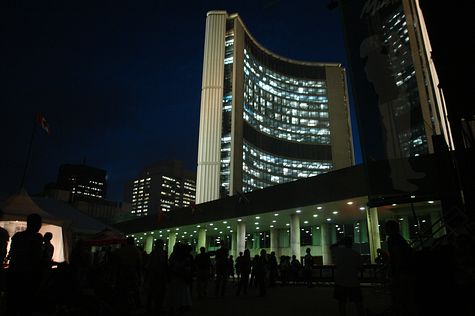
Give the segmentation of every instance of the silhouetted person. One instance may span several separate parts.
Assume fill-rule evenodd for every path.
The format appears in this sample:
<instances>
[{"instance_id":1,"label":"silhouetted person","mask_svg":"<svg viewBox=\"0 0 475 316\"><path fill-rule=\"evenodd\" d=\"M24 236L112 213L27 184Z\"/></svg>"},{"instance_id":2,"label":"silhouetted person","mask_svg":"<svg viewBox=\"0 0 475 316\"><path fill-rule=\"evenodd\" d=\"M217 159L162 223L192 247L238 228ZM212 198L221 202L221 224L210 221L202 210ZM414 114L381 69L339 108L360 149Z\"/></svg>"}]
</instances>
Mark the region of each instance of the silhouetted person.
<instances>
[{"instance_id":1,"label":"silhouetted person","mask_svg":"<svg viewBox=\"0 0 475 316\"><path fill-rule=\"evenodd\" d=\"M251 272L251 262L250 253L249 249L245 249L244 254L238 258L239 260L239 271L240 275L238 278L239 282L238 284L237 295L240 295L241 291L241 289L246 296L249 282L249 276Z\"/></svg>"},{"instance_id":2,"label":"silhouetted person","mask_svg":"<svg viewBox=\"0 0 475 316\"><path fill-rule=\"evenodd\" d=\"M43 287L47 286L47 282L48 283L51 276L51 269L53 265L53 261L54 247L51 242L51 240L53 236L51 232L46 232L43 237L42 254L42 287Z\"/></svg>"},{"instance_id":3,"label":"silhouetted person","mask_svg":"<svg viewBox=\"0 0 475 316\"><path fill-rule=\"evenodd\" d=\"M221 295L221 296L225 295L226 289L229 273L229 264L228 257L229 251L227 247L223 243L220 248L216 252L215 260L216 276L216 296Z\"/></svg>"},{"instance_id":4,"label":"silhouetted person","mask_svg":"<svg viewBox=\"0 0 475 316\"><path fill-rule=\"evenodd\" d=\"M126 240L126 244L121 247L117 252L118 266L117 289L119 294L118 298L121 304L128 302L130 302L129 298L133 298L133 306L128 305L122 306L125 308L124 312L131 308L141 306L140 292L139 291L141 284L142 262L142 255L140 249L135 246L135 241L134 237L128 237Z\"/></svg>"},{"instance_id":5,"label":"silhouetted person","mask_svg":"<svg viewBox=\"0 0 475 316\"><path fill-rule=\"evenodd\" d=\"M0 227L0 292L4 292L6 288L6 272L3 268L3 265L5 261L7 254L7 247L10 237L8 231L2 227ZM3 211L1 209L0 212L0 221L3 215Z\"/></svg>"},{"instance_id":6,"label":"silhouetted person","mask_svg":"<svg viewBox=\"0 0 475 316\"><path fill-rule=\"evenodd\" d=\"M312 287L312 281L313 261L313 257L311 254L311 250L310 248L306 248L306 254L304 257L304 264L303 275L305 282L308 288Z\"/></svg>"},{"instance_id":7,"label":"silhouetted person","mask_svg":"<svg viewBox=\"0 0 475 316\"><path fill-rule=\"evenodd\" d=\"M167 291L167 295L166 304L169 308L170 314L182 313L190 308L192 304L192 301L189 283L192 273L192 263L190 260L190 250L189 246L182 243L176 243L170 256L169 260L170 282Z\"/></svg>"},{"instance_id":8,"label":"silhouetted person","mask_svg":"<svg viewBox=\"0 0 475 316\"><path fill-rule=\"evenodd\" d=\"M8 275L7 304L7 315L32 315L33 307L37 305L37 300L39 286L41 282L42 254L42 250L43 238L39 232L42 225L42 217L38 214L34 213L27 216L27 226L26 231L18 232L12 237L10 251L8 256L10 260Z\"/></svg>"},{"instance_id":9,"label":"silhouetted person","mask_svg":"<svg viewBox=\"0 0 475 316\"><path fill-rule=\"evenodd\" d=\"M345 316L347 301L353 302L356 306L358 315L364 315L364 311L362 303L362 294L359 279L359 275L362 263L361 255L352 249L352 244L353 242L351 237L344 237L340 242L331 246L333 260L336 266L334 281L335 280L334 298L338 301L340 316Z\"/></svg>"},{"instance_id":10,"label":"silhouetted person","mask_svg":"<svg viewBox=\"0 0 475 316\"><path fill-rule=\"evenodd\" d=\"M45 265L51 267L53 263L54 246L51 242L53 236L51 232L46 232L43 237L42 258Z\"/></svg>"},{"instance_id":11,"label":"silhouetted person","mask_svg":"<svg viewBox=\"0 0 475 316\"><path fill-rule=\"evenodd\" d=\"M454 237L453 244L452 254L445 252L444 255L451 256L451 266L453 267L454 275L453 279L454 285L454 290L451 296L456 299L451 301L452 304L450 308L454 315L475 315L475 303L473 298L475 297L475 289L474 285L475 281L475 244L474 235L465 232ZM441 290L438 287L437 290Z\"/></svg>"},{"instance_id":12,"label":"silhouetted person","mask_svg":"<svg viewBox=\"0 0 475 316\"><path fill-rule=\"evenodd\" d=\"M206 247L200 247L200 252L195 258L195 264L197 279L197 293L199 298L208 296L207 295L208 281L211 274L211 260L209 255L206 251Z\"/></svg>"},{"instance_id":13,"label":"silhouetted person","mask_svg":"<svg viewBox=\"0 0 475 316\"><path fill-rule=\"evenodd\" d=\"M376 264L379 266L378 270L378 275L381 282L386 282L387 280L388 275L389 255L387 252L380 248L378 248L377 251L377 255L375 259Z\"/></svg>"},{"instance_id":14,"label":"silhouetted person","mask_svg":"<svg viewBox=\"0 0 475 316\"><path fill-rule=\"evenodd\" d=\"M235 279L234 262L233 257L231 254L228 259L228 269L229 277L231 277L234 284Z\"/></svg>"},{"instance_id":15,"label":"silhouetted person","mask_svg":"<svg viewBox=\"0 0 475 316\"><path fill-rule=\"evenodd\" d=\"M70 266L72 273L76 292L78 291L87 285L88 274L90 269L91 263L91 254L88 247L84 244L84 240L80 239L76 241L76 242L72 250L70 258Z\"/></svg>"},{"instance_id":16,"label":"silhouetted person","mask_svg":"<svg viewBox=\"0 0 475 316\"><path fill-rule=\"evenodd\" d=\"M265 249L260 250L260 255L257 263L255 276L256 274L256 281L258 285L259 292L259 296L266 296L267 286L268 262L267 254Z\"/></svg>"},{"instance_id":17,"label":"silhouetted person","mask_svg":"<svg viewBox=\"0 0 475 316\"><path fill-rule=\"evenodd\" d=\"M269 283L269 287L275 287L278 274L278 265L275 253L273 250L268 257Z\"/></svg>"},{"instance_id":18,"label":"silhouetted person","mask_svg":"<svg viewBox=\"0 0 475 316\"><path fill-rule=\"evenodd\" d=\"M235 269L237 277L238 285L240 281L241 270L240 272L241 266L241 261L243 256L243 252L239 252L239 256L236 258L235 263Z\"/></svg>"},{"instance_id":19,"label":"silhouetted person","mask_svg":"<svg viewBox=\"0 0 475 316\"><path fill-rule=\"evenodd\" d=\"M388 236L387 241L389 255L390 271L390 284L394 310L397 315L415 315L415 310L414 295L413 291L414 287L413 262L413 253L412 249L407 242L401 235L399 231L399 223L393 220L388 220L385 225L386 231Z\"/></svg>"},{"instance_id":20,"label":"silhouetted person","mask_svg":"<svg viewBox=\"0 0 475 316\"><path fill-rule=\"evenodd\" d=\"M150 255L148 262L147 271L148 272L147 281L149 282L147 300L147 307L150 312L160 313L162 308L165 295L168 278L168 256L164 248L164 241L161 239L157 239L154 244L154 248Z\"/></svg>"},{"instance_id":21,"label":"silhouetted person","mask_svg":"<svg viewBox=\"0 0 475 316\"><path fill-rule=\"evenodd\" d=\"M279 269L282 285L288 285L289 280L290 276L291 267L290 266L290 257L288 256L281 256L280 258Z\"/></svg>"},{"instance_id":22,"label":"silhouetted person","mask_svg":"<svg viewBox=\"0 0 475 316\"><path fill-rule=\"evenodd\" d=\"M4 261L7 255L7 247L10 237L8 231L2 227L0 227L0 263L3 266ZM3 212L4 211L0 210L0 221L3 216Z\"/></svg>"},{"instance_id":23,"label":"silhouetted person","mask_svg":"<svg viewBox=\"0 0 475 316\"><path fill-rule=\"evenodd\" d=\"M256 277L257 268L259 260L259 256L257 253L252 260L251 263L251 270L250 285L254 287L257 287L258 285Z\"/></svg>"},{"instance_id":24,"label":"silhouetted person","mask_svg":"<svg viewBox=\"0 0 475 316\"><path fill-rule=\"evenodd\" d=\"M296 283L298 282L301 269L301 265L300 261L296 258L296 255L292 255L292 259L290 263L291 271L291 277L295 284Z\"/></svg>"}]
</instances>

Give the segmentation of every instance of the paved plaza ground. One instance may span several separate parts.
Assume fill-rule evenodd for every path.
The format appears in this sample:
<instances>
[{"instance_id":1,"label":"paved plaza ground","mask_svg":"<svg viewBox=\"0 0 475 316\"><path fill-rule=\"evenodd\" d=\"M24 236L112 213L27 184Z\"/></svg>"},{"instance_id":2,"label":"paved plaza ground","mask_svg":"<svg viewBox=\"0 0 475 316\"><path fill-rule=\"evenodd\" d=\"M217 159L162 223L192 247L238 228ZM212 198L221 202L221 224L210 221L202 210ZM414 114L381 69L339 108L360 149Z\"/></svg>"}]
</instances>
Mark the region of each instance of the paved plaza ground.
<instances>
[{"instance_id":1,"label":"paved plaza ground","mask_svg":"<svg viewBox=\"0 0 475 316\"><path fill-rule=\"evenodd\" d=\"M333 296L333 285L320 285L309 288L302 285L296 285L278 286L274 288L269 288L266 297L259 297L256 289L250 289L248 296L235 296L235 285L231 282L228 287L228 291L224 297L216 297L213 292L209 297L198 299L193 296L193 305L190 311L186 312L185 315L192 316L204 315L209 316L238 316L251 315L274 316L295 316L299 315L325 316L338 315L337 303ZM372 312L371 315L383 315L385 310L389 308L390 300L389 293L385 290L378 286L373 286L363 285L364 305ZM348 305L348 316L356 315L356 311L352 305Z\"/></svg>"},{"instance_id":2,"label":"paved plaza ground","mask_svg":"<svg viewBox=\"0 0 475 316\"><path fill-rule=\"evenodd\" d=\"M265 297L259 297L257 288L250 288L247 295L236 296L236 284L229 281L226 296L214 296L214 282L210 282L208 297L198 299L194 291L193 296L193 301L191 309L182 314L176 314L172 316L249 316L255 315L264 316L328 316L338 315L337 301L333 297L333 284L321 284L308 288L301 284L282 286L278 285L273 288L269 288ZM109 305L97 298L92 297L82 301L80 308L71 310L66 312L34 313L33 316L48 316L67 315L74 316L84 315L88 316L105 315L149 316L158 314L149 313L142 307L127 311L128 308ZM390 298L388 290L383 288L379 285L371 285L366 284L362 285L364 305L369 311L368 316L381 316L392 315L388 312L390 303ZM348 304L348 316L357 315L353 304ZM167 316L172 315L164 311L161 315ZM0 310L0 315L4 315Z\"/></svg>"}]
</instances>

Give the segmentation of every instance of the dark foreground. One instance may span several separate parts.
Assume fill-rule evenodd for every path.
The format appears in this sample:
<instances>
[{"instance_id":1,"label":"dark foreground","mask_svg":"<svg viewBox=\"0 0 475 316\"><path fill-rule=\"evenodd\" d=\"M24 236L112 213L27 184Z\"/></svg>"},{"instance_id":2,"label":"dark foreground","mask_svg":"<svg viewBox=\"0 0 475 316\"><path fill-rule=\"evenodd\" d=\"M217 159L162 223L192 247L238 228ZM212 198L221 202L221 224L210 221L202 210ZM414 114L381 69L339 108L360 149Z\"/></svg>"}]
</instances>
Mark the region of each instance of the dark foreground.
<instances>
[{"instance_id":1,"label":"dark foreground","mask_svg":"<svg viewBox=\"0 0 475 316\"><path fill-rule=\"evenodd\" d=\"M85 295L80 310L57 311L56 313L35 313L34 316L71 315L84 315L88 316L99 315L125 315L136 316L163 315L186 316L202 315L211 316L243 316L248 315L277 316L281 315L290 316L306 315L325 316L338 315L337 303L333 296L333 285L322 284L309 288L300 284L296 285L278 286L268 289L265 297L259 297L257 289L250 289L248 295L235 296L235 283L229 281L227 289L227 293L223 296L215 296L213 290L214 283L210 284L211 295L198 299L194 292L192 305L190 309L181 313L170 314L165 308L160 314L147 312L144 307L131 307L129 312L107 304L98 299L93 295ZM389 311L390 301L389 292L379 285L362 285L364 304L368 311L368 316L378 315L392 315ZM352 304L348 304L348 316L356 315L356 310Z\"/></svg>"}]
</instances>

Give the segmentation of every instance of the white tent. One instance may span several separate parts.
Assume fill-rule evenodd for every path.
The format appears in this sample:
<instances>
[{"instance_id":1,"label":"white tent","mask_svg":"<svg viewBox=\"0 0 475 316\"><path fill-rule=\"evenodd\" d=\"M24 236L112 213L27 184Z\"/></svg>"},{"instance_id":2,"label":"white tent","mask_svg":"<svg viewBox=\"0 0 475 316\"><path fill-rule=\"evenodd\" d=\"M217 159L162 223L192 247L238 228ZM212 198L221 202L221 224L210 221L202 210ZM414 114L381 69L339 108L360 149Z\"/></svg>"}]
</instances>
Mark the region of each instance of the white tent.
<instances>
[{"instance_id":1,"label":"white tent","mask_svg":"<svg viewBox=\"0 0 475 316\"><path fill-rule=\"evenodd\" d=\"M52 243L55 248L53 260L59 262L68 261L71 248L72 236L73 233L83 236L90 236L110 227L103 223L86 215L68 204L57 200L43 197L35 197L31 198L23 189L22 191L7 198L0 202L0 208L4 213L2 218L0 218L0 226L6 229L11 237L18 231L23 231L26 227L26 219L29 214L36 213L40 215L43 219L43 224L40 233L51 232L53 235Z\"/></svg>"},{"instance_id":2,"label":"white tent","mask_svg":"<svg viewBox=\"0 0 475 316\"><path fill-rule=\"evenodd\" d=\"M53 238L51 241L54 247L53 261L62 262L68 259L70 239L69 228L70 224L68 220L55 218L40 208L23 189L22 191L9 197L0 203L0 208L3 212L3 216L0 219L0 226L7 230L11 238L15 233L26 229L26 219L29 214L36 213L40 215L44 221L40 231L42 235L47 232L51 232L53 234ZM8 248L9 250L10 243L8 243Z\"/></svg>"}]
</instances>

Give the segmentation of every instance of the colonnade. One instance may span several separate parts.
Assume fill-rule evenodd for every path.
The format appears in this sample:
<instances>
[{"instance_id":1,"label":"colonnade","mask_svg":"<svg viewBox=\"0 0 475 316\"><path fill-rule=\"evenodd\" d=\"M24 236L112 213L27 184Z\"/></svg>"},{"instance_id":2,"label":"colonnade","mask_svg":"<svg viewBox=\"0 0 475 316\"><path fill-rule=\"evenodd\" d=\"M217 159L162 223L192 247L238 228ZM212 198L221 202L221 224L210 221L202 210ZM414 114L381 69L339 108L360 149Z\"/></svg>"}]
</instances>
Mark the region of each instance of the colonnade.
<instances>
[{"instance_id":1,"label":"colonnade","mask_svg":"<svg viewBox=\"0 0 475 316\"><path fill-rule=\"evenodd\" d=\"M299 260L303 254L301 242L301 214L294 213L290 215L290 222L287 227L278 229L274 227L270 228L270 244L266 247L270 252L274 251L279 257L283 248L287 249L286 253L291 256L295 255ZM353 234L355 243L368 243L371 261L373 264L376 257L376 250L381 247L381 241L379 231L379 221L377 208L366 208L366 218L355 222L353 226L354 230ZM311 225L312 245L318 245L322 259L324 265L332 263L330 247L336 240L337 233L334 225L326 221L317 225ZM246 221L239 221L232 233L231 240L232 248L230 254L236 258L240 252L244 252L246 245ZM195 251L199 252L199 247L206 247L207 230L203 227L198 228L198 238ZM407 217L399 216L400 230L403 237L409 241L409 222ZM257 251L261 249L259 232L256 232L248 241L248 247ZM168 250L170 254L176 241L177 236L176 232L170 232L168 236ZM440 214L435 213L431 215L431 221L435 222L440 218ZM151 238L147 237L145 247L147 251L148 244L152 242ZM250 240L253 244L249 244Z\"/></svg>"}]
</instances>

